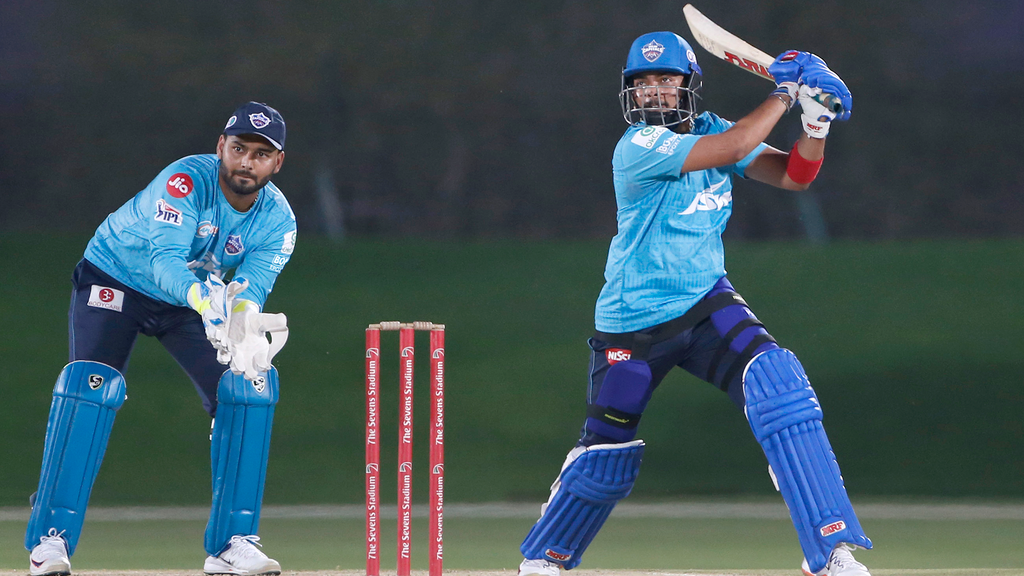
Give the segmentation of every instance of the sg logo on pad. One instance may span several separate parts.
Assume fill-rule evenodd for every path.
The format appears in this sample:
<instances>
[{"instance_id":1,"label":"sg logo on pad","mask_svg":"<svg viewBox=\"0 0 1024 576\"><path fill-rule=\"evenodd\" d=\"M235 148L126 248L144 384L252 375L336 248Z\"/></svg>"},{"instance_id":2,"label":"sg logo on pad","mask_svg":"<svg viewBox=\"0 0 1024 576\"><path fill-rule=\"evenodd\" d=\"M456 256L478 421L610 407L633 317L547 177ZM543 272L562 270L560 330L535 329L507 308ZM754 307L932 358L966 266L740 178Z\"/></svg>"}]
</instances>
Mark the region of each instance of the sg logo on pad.
<instances>
[{"instance_id":1,"label":"sg logo on pad","mask_svg":"<svg viewBox=\"0 0 1024 576\"><path fill-rule=\"evenodd\" d=\"M88 377L88 384L90 389L95 390L99 389L104 383L104 379L101 375L93 374Z\"/></svg>"}]
</instances>

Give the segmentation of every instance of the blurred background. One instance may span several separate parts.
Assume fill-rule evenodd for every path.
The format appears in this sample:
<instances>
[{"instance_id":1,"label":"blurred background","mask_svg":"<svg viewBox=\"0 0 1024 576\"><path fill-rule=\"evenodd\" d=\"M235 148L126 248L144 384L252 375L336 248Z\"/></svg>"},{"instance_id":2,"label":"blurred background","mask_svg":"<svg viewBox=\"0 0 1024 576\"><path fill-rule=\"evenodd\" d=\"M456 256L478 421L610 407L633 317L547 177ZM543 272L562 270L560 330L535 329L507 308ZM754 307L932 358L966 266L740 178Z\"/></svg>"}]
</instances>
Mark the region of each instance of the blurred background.
<instances>
[{"instance_id":1,"label":"blurred background","mask_svg":"<svg viewBox=\"0 0 1024 576\"><path fill-rule=\"evenodd\" d=\"M615 231L610 155L625 126L618 107L619 74L632 39L648 31L672 29L691 41L679 0L273 2L268 0L175 2L6 0L0 6L0 242L6 261L0 288L0 356L6 369L0 435L0 506L24 506L37 481L51 386L66 358L66 316L70 274L95 226L177 157L210 152L234 107L250 99L280 109L288 125L287 160L276 182L289 198L299 220L299 245L267 308L288 313L293 337L278 359L282 383L266 496L268 503L359 502L362 498L362 328L379 320L425 320L448 323L448 495L451 501L541 501L582 421L589 336L608 241ZM809 192L798 194L737 181L734 214L726 234L730 278L780 342L798 353L822 399L829 431L852 494L877 498L1024 498L1024 392L1020 303L1024 298L1024 165L1020 163L1024 82L1024 3L853 0L717 1L696 3L709 18L765 51L813 50L844 78L854 95L853 118L832 128L822 172ZM209 500L208 419L180 370L154 340L140 339L127 374L129 398L119 417L92 500L99 504L201 504ZM740 413L719 393L682 372L666 379L640 429L650 446L635 499L773 495L763 458ZM762 102L773 86L694 47L704 73L703 107L735 121ZM801 129L794 113L782 120L768 142L787 150Z\"/></svg>"}]
</instances>

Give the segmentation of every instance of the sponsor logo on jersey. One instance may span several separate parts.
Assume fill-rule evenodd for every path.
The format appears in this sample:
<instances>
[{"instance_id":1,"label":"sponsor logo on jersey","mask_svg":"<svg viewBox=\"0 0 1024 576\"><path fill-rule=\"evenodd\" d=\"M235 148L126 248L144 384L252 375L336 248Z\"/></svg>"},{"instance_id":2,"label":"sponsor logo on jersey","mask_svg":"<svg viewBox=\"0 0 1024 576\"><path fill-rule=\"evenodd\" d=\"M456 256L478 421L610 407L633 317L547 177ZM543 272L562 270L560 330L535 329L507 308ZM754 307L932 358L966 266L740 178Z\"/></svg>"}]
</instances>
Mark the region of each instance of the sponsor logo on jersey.
<instances>
[{"instance_id":1,"label":"sponsor logo on jersey","mask_svg":"<svg viewBox=\"0 0 1024 576\"><path fill-rule=\"evenodd\" d=\"M274 272L281 272L284 266L289 260L288 256L279 255L275 255L272 262L270 266L270 270Z\"/></svg>"},{"instance_id":2,"label":"sponsor logo on jersey","mask_svg":"<svg viewBox=\"0 0 1024 576\"><path fill-rule=\"evenodd\" d=\"M646 60L653 62L661 56L665 49L664 45L659 44L656 40L652 40L651 42L641 48L642 53Z\"/></svg>"},{"instance_id":3,"label":"sponsor logo on jersey","mask_svg":"<svg viewBox=\"0 0 1024 576\"><path fill-rule=\"evenodd\" d=\"M249 119L252 125L257 129L261 129L270 124L271 120L264 113L260 112L256 114L250 114Z\"/></svg>"},{"instance_id":4,"label":"sponsor logo on jersey","mask_svg":"<svg viewBox=\"0 0 1024 576\"><path fill-rule=\"evenodd\" d=\"M631 137L631 142L647 149L651 149L663 133L668 132L667 128L659 126L647 126L639 131Z\"/></svg>"},{"instance_id":5,"label":"sponsor logo on jersey","mask_svg":"<svg viewBox=\"0 0 1024 576\"><path fill-rule=\"evenodd\" d=\"M217 233L218 227L213 225L211 221L204 221L199 223L196 233L196 238L204 238L208 237Z\"/></svg>"},{"instance_id":6,"label":"sponsor logo on jersey","mask_svg":"<svg viewBox=\"0 0 1024 576\"><path fill-rule=\"evenodd\" d=\"M692 214L698 211L714 211L723 209L731 203L732 198L731 191L727 191L719 196L714 193L728 181L729 177L727 175L723 180L698 193L691 203L680 215L687 215Z\"/></svg>"},{"instance_id":7,"label":"sponsor logo on jersey","mask_svg":"<svg viewBox=\"0 0 1024 576\"><path fill-rule=\"evenodd\" d=\"M93 374L88 377L88 385L91 390L97 390L104 384L104 379L101 375Z\"/></svg>"},{"instance_id":8,"label":"sponsor logo on jersey","mask_svg":"<svg viewBox=\"0 0 1024 576\"><path fill-rule=\"evenodd\" d=\"M225 252L229 255L236 255L240 253L244 250L240 235L232 234L227 237L225 248Z\"/></svg>"},{"instance_id":9,"label":"sponsor logo on jersey","mask_svg":"<svg viewBox=\"0 0 1024 576\"><path fill-rule=\"evenodd\" d=\"M674 134L665 139L665 141L655 150L659 153L665 154L667 155L673 153L682 140L682 136L678 134Z\"/></svg>"},{"instance_id":10,"label":"sponsor logo on jersey","mask_svg":"<svg viewBox=\"0 0 1024 576\"><path fill-rule=\"evenodd\" d=\"M606 358L609 364L613 365L621 361L625 361L631 359L631 350L616 348L611 348L606 350Z\"/></svg>"},{"instance_id":11,"label":"sponsor logo on jersey","mask_svg":"<svg viewBox=\"0 0 1024 576\"><path fill-rule=\"evenodd\" d=\"M194 185L193 181L189 175L184 173L176 173L170 177L166 184L166 190L173 198L183 198L189 195L194 189Z\"/></svg>"},{"instance_id":12,"label":"sponsor logo on jersey","mask_svg":"<svg viewBox=\"0 0 1024 576\"><path fill-rule=\"evenodd\" d=\"M93 307L102 308L118 312L122 312L124 293L123 291L107 287L96 285L92 285L90 295L87 305Z\"/></svg>"},{"instance_id":13,"label":"sponsor logo on jersey","mask_svg":"<svg viewBox=\"0 0 1024 576\"><path fill-rule=\"evenodd\" d=\"M822 537L826 537L840 531L846 529L846 525L844 521L840 520L827 525L821 528L820 531Z\"/></svg>"},{"instance_id":14,"label":"sponsor logo on jersey","mask_svg":"<svg viewBox=\"0 0 1024 576\"><path fill-rule=\"evenodd\" d=\"M237 115L234 115L230 117L225 126L224 129L226 129L232 126L236 123L237 119Z\"/></svg>"},{"instance_id":15,"label":"sponsor logo on jersey","mask_svg":"<svg viewBox=\"0 0 1024 576\"><path fill-rule=\"evenodd\" d=\"M544 555L558 562L566 562L571 558L571 554L565 554L557 552L551 549L546 549Z\"/></svg>"},{"instance_id":16,"label":"sponsor logo on jersey","mask_svg":"<svg viewBox=\"0 0 1024 576\"><path fill-rule=\"evenodd\" d=\"M283 244L281 250L283 254L289 255L293 253L295 247L297 235L297 231L292 231L285 234L283 240Z\"/></svg>"},{"instance_id":17,"label":"sponsor logo on jersey","mask_svg":"<svg viewBox=\"0 0 1024 576\"><path fill-rule=\"evenodd\" d=\"M182 222L182 213L173 207L162 199L158 199L156 203L156 209L155 220L161 222L172 224L176 226L181 226Z\"/></svg>"}]
</instances>

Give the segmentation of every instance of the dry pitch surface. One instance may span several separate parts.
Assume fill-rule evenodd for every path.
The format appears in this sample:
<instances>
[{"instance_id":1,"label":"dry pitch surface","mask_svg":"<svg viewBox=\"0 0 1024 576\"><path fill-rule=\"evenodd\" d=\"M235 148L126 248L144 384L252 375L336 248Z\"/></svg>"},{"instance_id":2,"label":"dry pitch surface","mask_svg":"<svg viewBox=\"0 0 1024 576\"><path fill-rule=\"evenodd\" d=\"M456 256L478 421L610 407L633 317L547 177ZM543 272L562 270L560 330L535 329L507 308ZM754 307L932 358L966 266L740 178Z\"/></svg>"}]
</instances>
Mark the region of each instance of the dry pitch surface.
<instances>
[{"instance_id":1,"label":"dry pitch surface","mask_svg":"<svg viewBox=\"0 0 1024 576\"><path fill-rule=\"evenodd\" d=\"M563 576L802 576L799 570L746 570L724 571L676 570L625 570L581 569L577 568L571 572L563 572ZM922 570L900 569L872 569L872 576L1024 576L1024 569L936 569ZM73 571L73 576L205 576L201 570L179 570L95 570ZM364 576L366 571L358 570L290 571L284 570L280 576ZM516 570L444 570L444 576L516 576ZM0 576L25 576L28 570L0 570ZM428 572L413 570L411 576L428 576ZM396 576L395 571L382 571L380 576Z\"/></svg>"}]
</instances>

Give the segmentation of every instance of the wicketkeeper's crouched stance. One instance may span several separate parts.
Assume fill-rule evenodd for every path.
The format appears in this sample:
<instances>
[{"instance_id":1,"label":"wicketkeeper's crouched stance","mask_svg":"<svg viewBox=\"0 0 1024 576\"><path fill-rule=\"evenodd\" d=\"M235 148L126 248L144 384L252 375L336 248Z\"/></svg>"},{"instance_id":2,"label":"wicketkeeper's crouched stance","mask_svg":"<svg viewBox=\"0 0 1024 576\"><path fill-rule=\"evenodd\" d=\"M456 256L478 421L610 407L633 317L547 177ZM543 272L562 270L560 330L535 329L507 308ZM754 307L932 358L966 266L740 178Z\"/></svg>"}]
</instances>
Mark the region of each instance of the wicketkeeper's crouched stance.
<instances>
[{"instance_id":1,"label":"wicketkeeper's crouched stance","mask_svg":"<svg viewBox=\"0 0 1024 576\"><path fill-rule=\"evenodd\" d=\"M157 337L189 376L214 422L211 437L213 497L205 538L206 574L280 574L280 565L258 550L258 529L274 410L279 391L278 372L270 363L288 337L285 315L260 312L279 274L295 248L295 218L282 193L269 180L282 166L285 125L277 110L252 101L234 112L218 141L217 154L189 156L170 164L142 191L106 219L95 234L75 272L69 318L70 362L58 376L49 415L41 474L26 534L31 576L68 575L90 496L118 410L126 399L125 371L137 334ZM234 269L234 280L225 285L219 275Z\"/></svg>"},{"instance_id":2,"label":"wicketkeeper's crouched stance","mask_svg":"<svg viewBox=\"0 0 1024 576\"><path fill-rule=\"evenodd\" d=\"M869 576L867 569L853 558L850 546L871 548L849 501L840 471L822 425L822 410L801 364L791 351L779 347L726 278L721 236L731 211L733 174L791 190L805 190L822 164L825 134L837 114L819 103L821 93L834 95L844 105L839 120L848 118L853 100L845 85L817 56L793 50L778 57L770 69L779 86L754 112L733 124L709 112L696 113L702 74L690 45L673 32L658 32L643 35L632 44L622 76L621 105L629 127L617 146L612 159L618 214L618 232L611 244L605 272L606 283L596 305L596 334L589 342L592 348L586 418L578 445L570 451L539 518L523 542L520 575L558 576L559 570L578 567L584 553L617 502L630 493L642 462L644 442L635 438L639 421L656 387L676 365L723 390L746 415L753 433L768 459L770 476L789 508L804 556L804 573L837 576ZM804 132L788 155L762 143L778 120L797 102L801 103Z\"/></svg>"}]
</instances>

